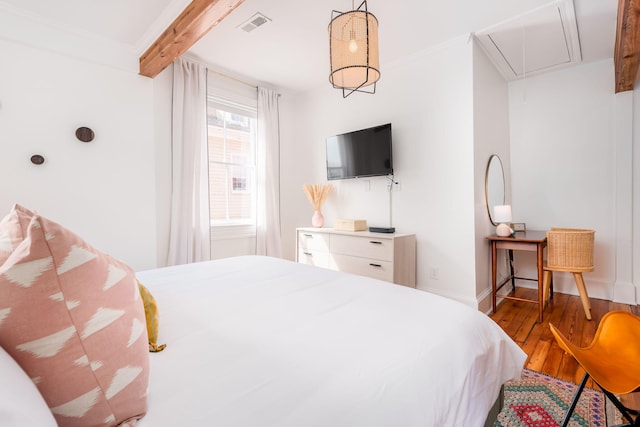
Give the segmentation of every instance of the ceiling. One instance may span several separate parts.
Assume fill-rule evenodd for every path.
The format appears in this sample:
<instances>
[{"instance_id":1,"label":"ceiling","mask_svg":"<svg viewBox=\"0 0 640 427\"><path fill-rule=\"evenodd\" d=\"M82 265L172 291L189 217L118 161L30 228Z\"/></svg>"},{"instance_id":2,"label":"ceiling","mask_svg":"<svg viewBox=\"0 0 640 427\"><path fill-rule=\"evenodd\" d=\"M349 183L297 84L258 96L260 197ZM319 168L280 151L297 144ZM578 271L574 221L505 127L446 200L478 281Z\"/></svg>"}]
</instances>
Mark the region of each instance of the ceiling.
<instances>
[{"instance_id":1,"label":"ceiling","mask_svg":"<svg viewBox=\"0 0 640 427\"><path fill-rule=\"evenodd\" d=\"M350 10L352 5L346 0L247 0L191 48L190 53L215 68L258 82L268 83L288 90L303 91L328 83L328 42L327 27L333 9L341 11ZM380 59L383 79L385 65L412 54L425 50L456 37L490 28L552 2L548 0L458 0L454 1L414 0L409 6L399 7L399 3L386 0L368 0L369 11L378 17ZM0 12L7 10L43 24L76 34L112 40L134 50L139 57L146 49L190 2L186 0L0 0ZM573 0L583 62L590 62L613 57L616 25L617 0ZM271 20L248 34L238 27L259 11Z\"/></svg>"}]
</instances>

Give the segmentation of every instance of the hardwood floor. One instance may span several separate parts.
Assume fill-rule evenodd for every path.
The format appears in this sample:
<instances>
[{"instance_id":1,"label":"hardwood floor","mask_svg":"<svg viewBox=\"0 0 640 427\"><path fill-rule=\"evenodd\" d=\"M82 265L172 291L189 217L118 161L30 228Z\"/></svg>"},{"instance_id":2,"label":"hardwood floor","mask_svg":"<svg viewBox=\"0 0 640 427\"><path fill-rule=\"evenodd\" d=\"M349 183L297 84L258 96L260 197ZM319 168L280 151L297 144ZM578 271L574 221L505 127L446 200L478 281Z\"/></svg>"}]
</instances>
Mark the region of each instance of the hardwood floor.
<instances>
[{"instance_id":1,"label":"hardwood floor","mask_svg":"<svg viewBox=\"0 0 640 427\"><path fill-rule=\"evenodd\" d=\"M586 346L592 341L598 324L603 315L609 311L622 310L640 315L640 306L617 303L590 298L592 309L592 321L586 319L579 297L556 292L544 311L544 322L537 323L537 304L504 299L498 307L496 313L489 316L529 355L524 367L563 379L579 383L585 373L572 356L565 353L557 344L549 328L549 322L555 326L573 342L581 346ZM517 292L523 297L536 299L537 291L531 289L517 288ZM637 394L626 400L630 407L640 407L640 396ZM597 388L590 380L587 387Z\"/></svg>"}]
</instances>

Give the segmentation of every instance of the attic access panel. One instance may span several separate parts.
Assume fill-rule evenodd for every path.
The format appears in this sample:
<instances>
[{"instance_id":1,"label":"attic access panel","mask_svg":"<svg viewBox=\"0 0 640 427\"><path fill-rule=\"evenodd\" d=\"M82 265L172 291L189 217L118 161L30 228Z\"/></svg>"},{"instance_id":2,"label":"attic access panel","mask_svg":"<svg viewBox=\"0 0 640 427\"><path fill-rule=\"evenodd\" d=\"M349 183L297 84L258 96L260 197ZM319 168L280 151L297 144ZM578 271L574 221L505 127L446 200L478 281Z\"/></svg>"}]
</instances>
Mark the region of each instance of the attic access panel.
<instances>
[{"instance_id":1,"label":"attic access panel","mask_svg":"<svg viewBox=\"0 0 640 427\"><path fill-rule=\"evenodd\" d=\"M581 56L576 18L572 0L559 0L546 5L482 31L475 34L477 40L497 68L507 80L514 80L529 75L536 74L580 62Z\"/></svg>"}]
</instances>

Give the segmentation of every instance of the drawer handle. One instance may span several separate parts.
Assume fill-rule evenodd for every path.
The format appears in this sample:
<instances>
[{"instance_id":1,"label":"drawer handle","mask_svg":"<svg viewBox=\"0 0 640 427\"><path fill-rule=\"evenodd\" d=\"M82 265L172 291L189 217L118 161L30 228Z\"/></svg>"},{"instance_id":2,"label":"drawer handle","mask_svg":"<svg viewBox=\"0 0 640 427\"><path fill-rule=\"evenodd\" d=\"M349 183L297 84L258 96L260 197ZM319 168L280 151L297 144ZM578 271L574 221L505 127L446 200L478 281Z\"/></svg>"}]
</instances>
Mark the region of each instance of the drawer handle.
<instances>
[{"instance_id":1,"label":"drawer handle","mask_svg":"<svg viewBox=\"0 0 640 427\"><path fill-rule=\"evenodd\" d=\"M311 234L302 234L306 237L309 238L313 238L313 235Z\"/></svg>"},{"instance_id":2,"label":"drawer handle","mask_svg":"<svg viewBox=\"0 0 640 427\"><path fill-rule=\"evenodd\" d=\"M312 257L313 255L313 254L308 252L304 252L304 255Z\"/></svg>"},{"instance_id":3,"label":"drawer handle","mask_svg":"<svg viewBox=\"0 0 640 427\"><path fill-rule=\"evenodd\" d=\"M382 267L382 265L373 263L368 264L373 267L380 268Z\"/></svg>"},{"instance_id":4,"label":"drawer handle","mask_svg":"<svg viewBox=\"0 0 640 427\"><path fill-rule=\"evenodd\" d=\"M383 243L379 241L370 241L369 243L373 244L380 245Z\"/></svg>"}]
</instances>

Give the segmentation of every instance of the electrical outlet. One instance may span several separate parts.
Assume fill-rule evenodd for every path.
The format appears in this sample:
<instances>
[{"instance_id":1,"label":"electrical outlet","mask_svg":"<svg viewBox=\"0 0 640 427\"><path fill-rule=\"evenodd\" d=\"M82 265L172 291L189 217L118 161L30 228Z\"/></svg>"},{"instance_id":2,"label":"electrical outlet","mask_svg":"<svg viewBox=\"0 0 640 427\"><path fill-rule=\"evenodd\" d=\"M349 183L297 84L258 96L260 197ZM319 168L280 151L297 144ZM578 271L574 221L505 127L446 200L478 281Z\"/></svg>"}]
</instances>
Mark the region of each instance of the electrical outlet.
<instances>
[{"instance_id":1,"label":"electrical outlet","mask_svg":"<svg viewBox=\"0 0 640 427\"><path fill-rule=\"evenodd\" d=\"M436 280L440 279L439 278L439 270L436 268L433 267L429 269L429 274L431 279Z\"/></svg>"},{"instance_id":2,"label":"electrical outlet","mask_svg":"<svg viewBox=\"0 0 640 427\"><path fill-rule=\"evenodd\" d=\"M514 231L519 232L517 231L522 231L522 232L526 231L526 224L524 223L512 223L512 227Z\"/></svg>"}]
</instances>

